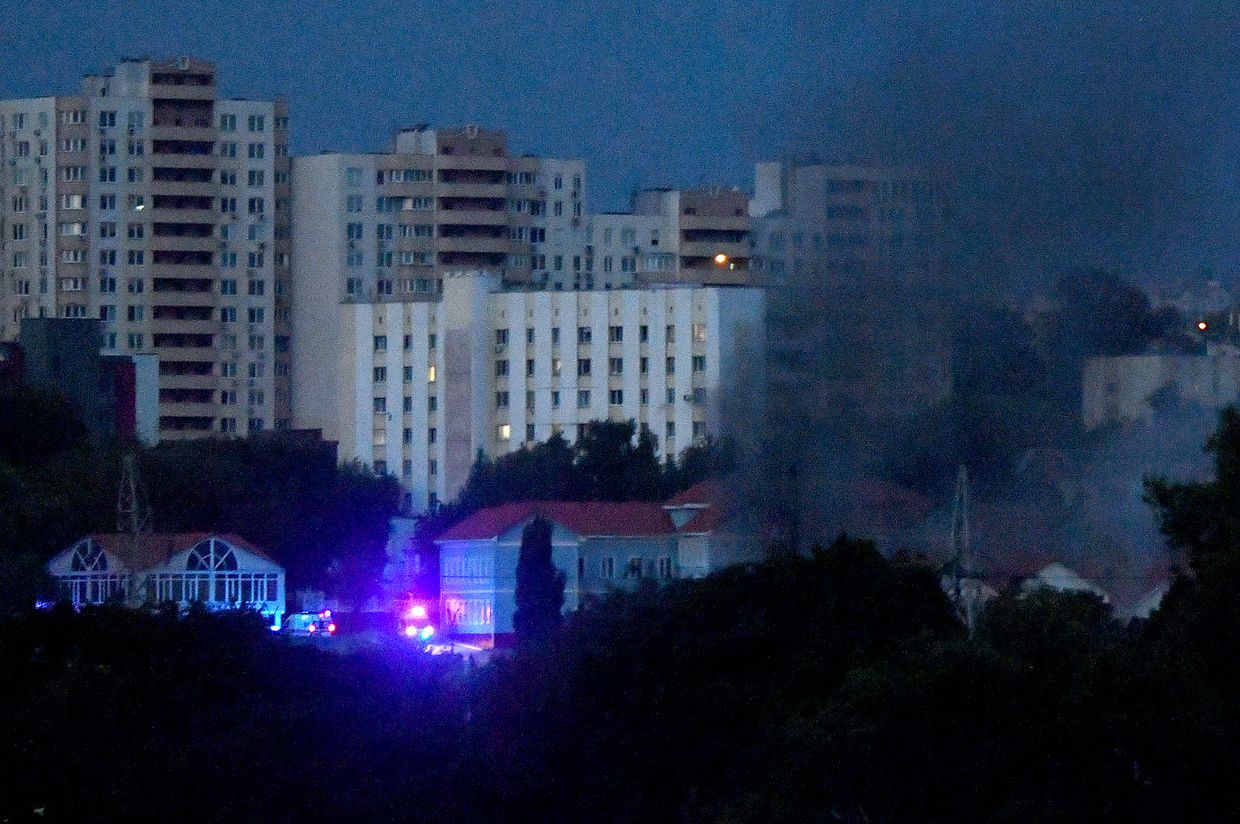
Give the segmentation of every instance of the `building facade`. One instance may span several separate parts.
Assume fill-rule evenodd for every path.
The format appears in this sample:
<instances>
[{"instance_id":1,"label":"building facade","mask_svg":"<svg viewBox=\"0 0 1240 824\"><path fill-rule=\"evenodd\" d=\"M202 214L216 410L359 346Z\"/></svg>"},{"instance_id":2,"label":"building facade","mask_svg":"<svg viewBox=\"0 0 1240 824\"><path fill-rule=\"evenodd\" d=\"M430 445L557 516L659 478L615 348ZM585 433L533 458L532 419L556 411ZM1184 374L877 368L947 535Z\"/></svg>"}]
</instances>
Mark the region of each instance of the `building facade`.
<instances>
[{"instance_id":1,"label":"building facade","mask_svg":"<svg viewBox=\"0 0 1240 824\"><path fill-rule=\"evenodd\" d=\"M565 613L577 610L589 599L620 590L633 589L643 580L665 581L702 577L731 565L760 561L755 540L729 529L717 485L707 481L662 504L655 502L519 502L481 510L447 531L436 542L440 555L440 625L455 637L489 644L511 640L515 608L516 569L523 529L533 518L542 516L552 524L552 561L565 575Z\"/></svg>"},{"instance_id":2,"label":"building facade","mask_svg":"<svg viewBox=\"0 0 1240 824\"><path fill-rule=\"evenodd\" d=\"M581 162L509 155L504 134L471 126L437 130L422 126L398 131L391 152L368 154L327 153L295 159L294 229L299 281L334 283L343 301L434 300L446 272L474 269L494 271L508 284L548 283L557 261L562 275L565 258L583 224L584 172Z\"/></svg>"},{"instance_id":3,"label":"building facade","mask_svg":"<svg viewBox=\"0 0 1240 824\"><path fill-rule=\"evenodd\" d=\"M56 583L59 597L77 608L91 604L118 603L134 607L171 602L184 609L197 602L212 610L251 608L269 618L273 626L280 627L285 609L285 571L261 550L236 535L190 534L148 534L137 537L121 534L87 535L49 560L47 570Z\"/></svg>"},{"instance_id":4,"label":"building facade","mask_svg":"<svg viewBox=\"0 0 1240 824\"><path fill-rule=\"evenodd\" d=\"M1147 355L1089 358L1083 368L1082 393L1082 418L1086 430L1106 425L1140 422L1149 423L1161 401L1170 407L1180 404L1195 405L1207 410L1217 410L1240 401L1240 352L1218 346L1218 350L1206 355Z\"/></svg>"},{"instance_id":5,"label":"building facade","mask_svg":"<svg viewBox=\"0 0 1240 824\"><path fill-rule=\"evenodd\" d=\"M21 323L18 349L21 353L21 379L29 385L60 394L76 408L83 422L90 431L125 438L136 438L149 445L158 441L157 360L153 354L101 355L101 321L88 318L24 318Z\"/></svg>"},{"instance_id":6,"label":"building facade","mask_svg":"<svg viewBox=\"0 0 1240 824\"><path fill-rule=\"evenodd\" d=\"M751 288L636 288L602 291L503 289L498 275L470 272L445 275L440 301L343 301L335 283L299 284L295 304L298 335L294 348L296 426L322 430L326 439L338 441L342 460L355 459L400 478L413 510L452 498L463 485L478 450L494 457L560 433L572 443L583 425L596 420L633 420L656 437L660 456L673 457L700 438L756 426L761 414L765 303L762 290ZM741 397L753 403L731 404Z\"/></svg>"},{"instance_id":7,"label":"building facade","mask_svg":"<svg viewBox=\"0 0 1240 824\"><path fill-rule=\"evenodd\" d=\"M0 102L0 339L16 338L21 319L34 317L97 318L103 322L104 353L151 353L158 357L159 437L180 438L287 427L290 418L288 386L291 267L288 114L285 102L220 99L213 63L183 59L122 61L110 74L86 77L77 95Z\"/></svg>"},{"instance_id":8,"label":"building facade","mask_svg":"<svg viewBox=\"0 0 1240 824\"><path fill-rule=\"evenodd\" d=\"M634 284L750 285L750 224L746 195L735 189L717 188L697 190L647 189L634 194L630 212L601 213L590 217L585 275L575 281L576 288L610 288Z\"/></svg>"}]
</instances>

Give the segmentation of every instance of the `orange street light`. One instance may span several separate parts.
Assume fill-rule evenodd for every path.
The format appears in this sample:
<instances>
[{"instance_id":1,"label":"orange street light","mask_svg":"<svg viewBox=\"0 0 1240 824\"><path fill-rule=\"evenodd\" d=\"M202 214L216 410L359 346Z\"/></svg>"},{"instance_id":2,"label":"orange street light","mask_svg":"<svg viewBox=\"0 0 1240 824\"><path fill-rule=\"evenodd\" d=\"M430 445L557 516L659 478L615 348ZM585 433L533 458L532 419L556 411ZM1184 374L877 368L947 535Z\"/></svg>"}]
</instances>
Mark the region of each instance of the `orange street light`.
<instances>
[{"instance_id":1,"label":"orange street light","mask_svg":"<svg viewBox=\"0 0 1240 824\"><path fill-rule=\"evenodd\" d=\"M1198 330L1203 332L1208 329L1208 324L1205 320L1197 322L1197 326Z\"/></svg>"},{"instance_id":2,"label":"orange street light","mask_svg":"<svg viewBox=\"0 0 1240 824\"><path fill-rule=\"evenodd\" d=\"M729 260L728 255L721 253L715 255L714 260L716 264L721 266L726 264Z\"/></svg>"}]
</instances>

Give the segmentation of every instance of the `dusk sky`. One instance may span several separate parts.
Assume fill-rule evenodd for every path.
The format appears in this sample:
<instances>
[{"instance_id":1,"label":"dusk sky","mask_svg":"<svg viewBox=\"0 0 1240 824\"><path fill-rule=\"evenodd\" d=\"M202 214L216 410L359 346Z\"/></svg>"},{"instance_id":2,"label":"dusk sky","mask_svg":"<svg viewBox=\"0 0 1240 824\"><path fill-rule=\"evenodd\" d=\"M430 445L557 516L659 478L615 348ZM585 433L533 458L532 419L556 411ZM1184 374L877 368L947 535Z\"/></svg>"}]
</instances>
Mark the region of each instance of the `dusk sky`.
<instances>
[{"instance_id":1,"label":"dusk sky","mask_svg":"<svg viewBox=\"0 0 1240 824\"><path fill-rule=\"evenodd\" d=\"M393 127L425 122L440 125L474 122L507 130L511 150L585 159L592 208L620 208L634 186L721 183L750 187L754 157L778 150L779 139L756 113L778 88L784 60L784 0L758 4L727 0L689 0L675 3L627 0L572 3L523 0L500 2L353 0L254 3L238 0L36 0L0 3L0 98L75 93L81 74L106 68L123 56L193 55L218 61L222 94L239 97L289 96L294 123L294 153L310 153L325 149L381 150Z\"/></svg>"},{"instance_id":2,"label":"dusk sky","mask_svg":"<svg viewBox=\"0 0 1240 824\"><path fill-rule=\"evenodd\" d=\"M223 95L290 98L296 155L325 150L382 151L395 127L475 123L508 131L510 150L585 160L591 211L623 209L636 187L714 184L751 188L754 162L794 150L931 165L951 187L959 266L995 284L1036 282L1044 275L1080 265L1110 266L1139 282L1179 277L1200 267L1229 278L1240 266L1240 182L1234 168L1240 142L1236 118L1216 116L1240 106L1233 70L1240 57L1240 12L1235 4L1206 0L1013 4L1004 0L774 0L758 3L735 0L599 0L593 3L348 0L255 3L238 0L34 0L0 4L0 97L74 93L82 73L107 69L123 56L197 56L218 61Z\"/></svg>"}]
</instances>

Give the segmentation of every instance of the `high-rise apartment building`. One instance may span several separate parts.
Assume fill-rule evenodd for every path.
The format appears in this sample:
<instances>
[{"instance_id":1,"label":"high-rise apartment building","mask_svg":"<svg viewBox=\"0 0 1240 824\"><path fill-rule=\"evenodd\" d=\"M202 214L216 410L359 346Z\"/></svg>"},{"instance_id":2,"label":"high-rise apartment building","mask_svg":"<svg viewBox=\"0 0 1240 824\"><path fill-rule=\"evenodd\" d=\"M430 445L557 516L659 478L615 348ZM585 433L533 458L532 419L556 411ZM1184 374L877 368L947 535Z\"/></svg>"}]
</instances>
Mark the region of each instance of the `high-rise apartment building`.
<instances>
[{"instance_id":1,"label":"high-rise apartment building","mask_svg":"<svg viewBox=\"0 0 1240 824\"><path fill-rule=\"evenodd\" d=\"M327 153L295 159L295 228L299 280L330 280L339 286L341 300L429 300L438 293L444 272L481 268L498 273L507 283L542 283L566 269L564 260L582 223L584 172L581 162L508 155L504 133L469 126L442 130L422 126L398 131L391 152L368 154Z\"/></svg>"},{"instance_id":2,"label":"high-rise apartment building","mask_svg":"<svg viewBox=\"0 0 1240 824\"><path fill-rule=\"evenodd\" d=\"M0 101L0 339L13 339L24 317L98 317L103 323L104 353L155 353L159 362L159 435L166 439L254 431L289 425L289 359L291 267L288 113L284 101L231 100L218 97L214 64L185 58L124 60L110 74L86 76L79 95Z\"/></svg>"},{"instance_id":3,"label":"high-rise apartment building","mask_svg":"<svg viewBox=\"0 0 1240 824\"><path fill-rule=\"evenodd\" d=\"M943 307L947 279L944 257L945 198L931 177L913 169L791 160L757 163L752 202L755 272L770 291L771 391L786 402L772 404L772 409L832 410L842 403L883 414L911 412L942 399L951 386ZM787 425L816 427L813 415L804 415Z\"/></svg>"},{"instance_id":4,"label":"high-rise apartment building","mask_svg":"<svg viewBox=\"0 0 1240 824\"><path fill-rule=\"evenodd\" d=\"M680 283L710 285L744 285L750 283L750 224L747 195L735 189L714 188L698 190L647 189L634 194L630 212L594 214L590 219L587 259L595 265L580 282L579 288L606 288L633 283Z\"/></svg>"},{"instance_id":5,"label":"high-rise apartment building","mask_svg":"<svg viewBox=\"0 0 1240 824\"><path fill-rule=\"evenodd\" d=\"M323 430L324 437L338 441L341 459L355 459L400 478L412 509L450 498L463 486L477 451L496 456L559 433L573 442L583 425L595 420L633 420L656 436L660 456L672 457L707 434L750 429L758 425L763 387L764 294L759 288L675 287L584 291L503 287L498 274L446 273L439 301L363 300L341 295L334 282L299 282L294 300L298 334L294 350L296 426Z\"/></svg>"}]
</instances>

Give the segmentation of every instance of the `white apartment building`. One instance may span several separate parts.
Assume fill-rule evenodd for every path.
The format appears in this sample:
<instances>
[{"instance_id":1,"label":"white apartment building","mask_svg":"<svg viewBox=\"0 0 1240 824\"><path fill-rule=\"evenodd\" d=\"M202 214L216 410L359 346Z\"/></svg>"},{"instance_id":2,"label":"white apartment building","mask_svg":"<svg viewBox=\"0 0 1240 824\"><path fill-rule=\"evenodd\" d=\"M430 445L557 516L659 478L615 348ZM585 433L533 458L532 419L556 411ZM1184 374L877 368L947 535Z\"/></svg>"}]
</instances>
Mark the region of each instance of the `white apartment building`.
<instances>
[{"instance_id":1,"label":"white apartment building","mask_svg":"<svg viewBox=\"0 0 1240 824\"><path fill-rule=\"evenodd\" d=\"M342 298L369 300L429 300L438 293L444 272L478 268L496 272L507 282L542 285L563 274L583 228L584 172L582 162L508 156L505 134L471 126L438 130L420 126L397 132L391 152L364 154L327 153L295 159L294 223L299 279L340 282Z\"/></svg>"},{"instance_id":2,"label":"white apartment building","mask_svg":"<svg viewBox=\"0 0 1240 824\"><path fill-rule=\"evenodd\" d=\"M437 301L367 300L345 293L336 279L300 280L295 295L294 393L296 426L323 429L324 437L338 441L341 460L355 459L400 478L413 508L456 496L479 450L494 457L561 432L571 443L583 425L596 420L633 420L656 436L661 456L673 457L699 437L755 427L759 420L731 420L729 399L741 395L760 399L762 389L765 299L756 288L629 288L606 291L503 289L500 275L476 272L445 273L441 298ZM761 414L761 402L738 405L754 416Z\"/></svg>"},{"instance_id":3,"label":"white apartment building","mask_svg":"<svg viewBox=\"0 0 1240 824\"><path fill-rule=\"evenodd\" d=\"M594 262L578 282L580 288L610 288L636 283L679 283L721 285L744 285L750 283L750 229L746 194L734 189L715 188L699 190L648 189L634 194L631 211L603 213L591 216L585 260Z\"/></svg>"},{"instance_id":4,"label":"white apartment building","mask_svg":"<svg viewBox=\"0 0 1240 824\"><path fill-rule=\"evenodd\" d=\"M13 340L24 317L99 317L104 323L105 354L155 353L159 361L159 434L166 439L287 427L291 417L288 388L291 263L289 224L288 112L284 101L227 100L217 97L214 64L186 58L123 60L111 74L86 76L79 95L0 101L0 340Z\"/></svg>"}]
</instances>

